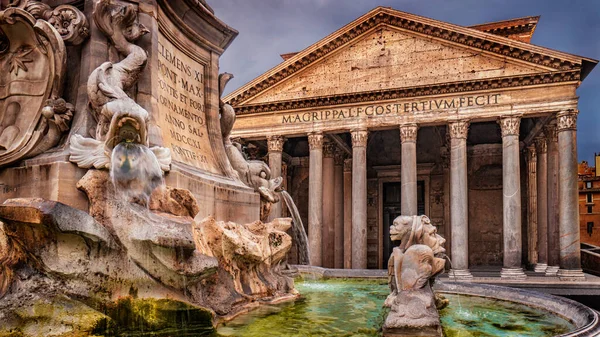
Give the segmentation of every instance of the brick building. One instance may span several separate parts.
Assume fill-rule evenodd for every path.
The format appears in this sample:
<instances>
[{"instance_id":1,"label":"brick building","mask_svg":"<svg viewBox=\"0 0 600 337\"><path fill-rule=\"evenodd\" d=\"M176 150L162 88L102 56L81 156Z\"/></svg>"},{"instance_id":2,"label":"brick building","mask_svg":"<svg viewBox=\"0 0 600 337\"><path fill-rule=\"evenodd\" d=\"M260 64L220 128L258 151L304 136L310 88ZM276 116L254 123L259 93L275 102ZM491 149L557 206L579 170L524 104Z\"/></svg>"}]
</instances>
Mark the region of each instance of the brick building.
<instances>
[{"instance_id":1,"label":"brick building","mask_svg":"<svg viewBox=\"0 0 600 337\"><path fill-rule=\"evenodd\" d=\"M600 154L595 154L595 167L590 167L586 161L581 162L578 166L578 170L579 182L578 181L579 197L580 229L580 237L582 242L600 246L600 158Z\"/></svg>"}]
</instances>

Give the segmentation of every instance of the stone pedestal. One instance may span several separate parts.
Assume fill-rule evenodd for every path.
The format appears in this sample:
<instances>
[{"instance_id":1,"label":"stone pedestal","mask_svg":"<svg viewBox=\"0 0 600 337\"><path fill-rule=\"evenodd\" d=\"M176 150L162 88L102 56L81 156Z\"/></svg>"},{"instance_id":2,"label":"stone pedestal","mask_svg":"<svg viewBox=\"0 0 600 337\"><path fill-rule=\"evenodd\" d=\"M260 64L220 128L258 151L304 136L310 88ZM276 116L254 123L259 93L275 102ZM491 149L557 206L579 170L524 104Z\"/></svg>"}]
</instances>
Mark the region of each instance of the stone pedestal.
<instances>
[{"instance_id":1,"label":"stone pedestal","mask_svg":"<svg viewBox=\"0 0 600 337\"><path fill-rule=\"evenodd\" d=\"M547 146L546 137L542 134L536 138L537 168L537 177L536 181L537 189L537 254L538 260L534 270L536 272L545 273L548 266L548 233L547 229L548 225L548 209L547 186Z\"/></svg>"},{"instance_id":2,"label":"stone pedestal","mask_svg":"<svg viewBox=\"0 0 600 337\"><path fill-rule=\"evenodd\" d=\"M577 152L576 134L577 126L577 112L571 111L559 113L557 119L559 165L559 197L558 201L559 205L560 269L557 274L561 280L581 280L585 278L581 268L580 241L578 197Z\"/></svg>"},{"instance_id":3,"label":"stone pedestal","mask_svg":"<svg viewBox=\"0 0 600 337\"><path fill-rule=\"evenodd\" d=\"M469 121L459 121L449 124L449 130L451 143L450 158L450 215L452 254L452 269L449 273L450 279L471 280L472 276L468 269L468 240L468 195L467 172L467 150L466 141L468 133Z\"/></svg>"},{"instance_id":4,"label":"stone pedestal","mask_svg":"<svg viewBox=\"0 0 600 337\"><path fill-rule=\"evenodd\" d=\"M344 269L352 269L352 203L352 185L353 187L352 178L352 159L345 159L343 167L343 176L344 212L343 218L345 223L343 224L344 230L344 239L343 248L344 246L343 257Z\"/></svg>"},{"instance_id":5,"label":"stone pedestal","mask_svg":"<svg viewBox=\"0 0 600 337\"><path fill-rule=\"evenodd\" d=\"M402 215L417 215L418 211L417 202L417 162L416 145L418 126L415 124L404 124L399 127L400 132L401 144L401 211Z\"/></svg>"},{"instance_id":6,"label":"stone pedestal","mask_svg":"<svg viewBox=\"0 0 600 337\"><path fill-rule=\"evenodd\" d=\"M309 194L308 217L308 235L310 256L311 264L315 266L322 266L322 220L323 210L322 206L323 192L322 185L323 181L322 176L323 144L323 137L322 133L312 133L308 135L308 139L310 150L309 175Z\"/></svg>"},{"instance_id":7,"label":"stone pedestal","mask_svg":"<svg viewBox=\"0 0 600 337\"><path fill-rule=\"evenodd\" d=\"M517 278L521 279L526 277L521 266L522 247L521 218L521 201L520 178L520 161L519 138L520 116L511 116L503 118L499 121L501 128L503 147L503 241L504 245L503 254L503 267L501 273L501 278Z\"/></svg>"},{"instance_id":8,"label":"stone pedestal","mask_svg":"<svg viewBox=\"0 0 600 337\"><path fill-rule=\"evenodd\" d=\"M334 238L334 267L340 269L344 268L344 192L344 172L343 168L344 160L343 153L337 150L334 157Z\"/></svg>"},{"instance_id":9,"label":"stone pedestal","mask_svg":"<svg viewBox=\"0 0 600 337\"><path fill-rule=\"evenodd\" d=\"M559 168L558 153L558 139L555 119L544 128L544 133L547 137L547 178L548 218L548 247L556 247L560 247L559 238L558 211L558 172ZM560 250L555 248L550 248L548 251L548 267L546 270L546 276L556 276L559 269L560 257Z\"/></svg>"},{"instance_id":10,"label":"stone pedestal","mask_svg":"<svg viewBox=\"0 0 600 337\"><path fill-rule=\"evenodd\" d=\"M271 179L277 178L282 176L282 154L285 138L281 136L276 135L267 137L268 151L269 163L269 167L271 171ZM277 218L281 218L282 216L283 200L272 205L271 212L269 216L269 222Z\"/></svg>"},{"instance_id":11,"label":"stone pedestal","mask_svg":"<svg viewBox=\"0 0 600 337\"><path fill-rule=\"evenodd\" d=\"M323 176L322 180L323 184L323 194L322 203L323 211L322 234L322 266L326 268L334 268L335 234L335 195L334 182L335 178L334 159L335 145L330 142L325 142L323 149Z\"/></svg>"},{"instance_id":12,"label":"stone pedestal","mask_svg":"<svg viewBox=\"0 0 600 337\"><path fill-rule=\"evenodd\" d=\"M351 131L353 155L352 166L352 177L353 179L352 188L352 269L367 269L367 174L366 149L368 134L367 130L360 129Z\"/></svg>"}]
</instances>

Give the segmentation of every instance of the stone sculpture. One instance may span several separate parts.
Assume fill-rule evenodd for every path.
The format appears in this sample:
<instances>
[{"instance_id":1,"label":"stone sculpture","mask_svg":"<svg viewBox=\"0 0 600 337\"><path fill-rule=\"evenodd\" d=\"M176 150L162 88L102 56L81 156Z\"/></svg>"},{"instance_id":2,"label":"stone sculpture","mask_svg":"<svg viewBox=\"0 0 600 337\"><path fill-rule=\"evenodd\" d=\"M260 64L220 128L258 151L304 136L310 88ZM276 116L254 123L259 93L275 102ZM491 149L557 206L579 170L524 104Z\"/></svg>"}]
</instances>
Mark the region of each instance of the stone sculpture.
<instances>
[{"instance_id":1,"label":"stone sculpture","mask_svg":"<svg viewBox=\"0 0 600 337\"><path fill-rule=\"evenodd\" d=\"M55 23L60 14L41 10L49 6L37 1L18 1L0 13L0 85L3 89L0 98L0 166L5 166L42 153L58 145L64 132L69 129L74 107L61 98L66 61L65 35L69 35L68 41L77 40L81 43L87 36L87 21L75 19L64 25L65 29L74 28L77 32L72 31L63 35ZM84 16L73 6L65 5L58 11L64 13L69 12L78 19Z\"/></svg>"},{"instance_id":2,"label":"stone sculpture","mask_svg":"<svg viewBox=\"0 0 600 337\"><path fill-rule=\"evenodd\" d=\"M90 132L95 138L86 138L78 134L71 136L71 155L70 160L83 168L109 168L113 148L122 141L131 142L148 146L147 124L149 119L149 113L126 94L136 83L147 62L147 52L133 42L149 32L143 25L137 22L137 12L133 5L116 5L107 0L102 0L96 6L94 13L94 20L100 31L107 36L118 52L125 56L121 61L116 63L106 62L92 72L88 81L88 93L91 112L97 123L95 129ZM162 147L149 148L156 157L163 171L169 171L171 158L170 150Z\"/></svg>"},{"instance_id":3,"label":"stone sculpture","mask_svg":"<svg viewBox=\"0 0 600 337\"><path fill-rule=\"evenodd\" d=\"M391 293L387 298L384 305L390 308L390 312L386 319L383 327L385 336L408 336L418 332L420 336L441 336L441 327L437 310L444 300L436 298L431 288L432 279L444 270L445 260L441 257L446 252L442 245L446 242L438 233L427 216L400 216L395 219L390 229L390 236L393 241L400 241L400 245L394 248L388 264L389 282Z\"/></svg>"},{"instance_id":4,"label":"stone sculpture","mask_svg":"<svg viewBox=\"0 0 600 337\"><path fill-rule=\"evenodd\" d=\"M229 160L233 168L237 173L237 177L246 185L255 189L256 192L260 194L261 200L261 210L260 214L261 221L266 221L270 213L272 204L281 201L277 192L280 192L283 181L282 177L271 179L271 172L269 167L265 162L258 160L246 160L243 154L240 143L232 142L230 135L235 121L235 112L232 106L220 100L221 124L221 128L225 149ZM226 84L234 76L225 72L219 76L220 95L222 94Z\"/></svg>"},{"instance_id":5,"label":"stone sculpture","mask_svg":"<svg viewBox=\"0 0 600 337\"><path fill-rule=\"evenodd\" d=\"M150 318L172 315L178 321L192 317L208 327L257 303L296 298L293 280L281 273L281 267L291 246L291 237L284 232L290 228L291 219L285 218L266 223L259 221L241 225L198 216L201 206L189 190L165 186L163 177L170 169L171 158L168 148L149 147L148 132L149 113L132 98L135 85L147 62L147 53L133 42L149 32L138 20L137 7L105 0L95 2L94 22L120 55L121 61L103 63L90 74L87 87L89 110L97 122L89 138L75 133L70 140L70 160L85 170L76 187L86 195L89 206L87 212L60 203L39 198L8 199L0 207L0 334L17 334L25 336L54 335L62 336L118 333L137 324L160 329L174 322L157 323ZM67 40L73 30L83 30L77 18L69 16L66 10L57 12L66 30L60 33L47 22L33 16L49 17L59 10L34 1L15 1L12 7L0 13L0 27L11 43L0 63L11 77L40 75L47 79L51 72L61 73L40 56L42 47L58 46L56 50L45 49L49 60L64 62L64 45L61 36ZM73 107L53 93L54 86L45 101L10 96L0 102L3 113L0 117L0 165L10 162L4 158L20 148L19 139L26 134L41 138L20 155L32 155L54 144L47 138L60 137L73 113ZM237 161L238 172L243 173L242 181L258 190L262 198L274 203L281 179L270 180L269 168L256 162ZM12 49L18 47L16 28L25 30L33 49ZM23 124L31 106L40 107L37 128ZM151 312L137 313L132 308L138 305L149 305ZM124 311L137 319L119 323ZM44 36L52 37L52 41L43 40Z\"/></svg>"}]
</instances>

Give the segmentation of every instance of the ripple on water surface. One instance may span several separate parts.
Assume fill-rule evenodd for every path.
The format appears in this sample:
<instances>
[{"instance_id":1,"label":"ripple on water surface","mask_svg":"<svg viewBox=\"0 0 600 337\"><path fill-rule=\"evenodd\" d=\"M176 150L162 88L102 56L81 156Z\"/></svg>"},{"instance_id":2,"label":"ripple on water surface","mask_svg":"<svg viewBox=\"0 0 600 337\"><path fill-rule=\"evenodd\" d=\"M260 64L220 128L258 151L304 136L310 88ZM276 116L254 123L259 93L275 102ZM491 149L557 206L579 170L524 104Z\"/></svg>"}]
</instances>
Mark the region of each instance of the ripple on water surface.
<instances>
[{"instance_id":1,"label":"ripple on water surface","mask_svg":"<svg viewBox=\"0 0 600 337\"><path fill-rule=\"evenodd\" d=\"M303 298L295 302L263 307L235 319L218 328L215 336L243 336L248 337L281 336L378 336L385 317L381 306L389 292L387 285L380 282L362 281L330 280L326 281L306 281L295 283ZM567 332L575 328L572 324L562 318L545 311L510 302L462 295L445 295L450 301L450 305L439 313L447 337L492 336L551 336Z\"/></svg>"}]
</instances>

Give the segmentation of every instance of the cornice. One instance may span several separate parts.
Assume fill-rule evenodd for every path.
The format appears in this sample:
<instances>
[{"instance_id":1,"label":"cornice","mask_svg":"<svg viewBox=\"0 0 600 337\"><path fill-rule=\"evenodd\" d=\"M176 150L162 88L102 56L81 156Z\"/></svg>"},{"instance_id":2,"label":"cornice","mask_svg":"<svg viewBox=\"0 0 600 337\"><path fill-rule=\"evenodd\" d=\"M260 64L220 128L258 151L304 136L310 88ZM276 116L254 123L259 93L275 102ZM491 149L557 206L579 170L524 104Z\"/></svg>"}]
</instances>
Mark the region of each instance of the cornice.
<instances>
[{"instance_id":1,"label":"cornice","mask_svg":"<svg viewBox=\"0 0 600 337\"><path fill-rule=\"evenodd\" d=\"M323 107L341 104L361 103L387 100L411 98L432 95L450 94L475 91L500 89L523 86L579 81L580 73L577 69L568 71L561 71L512 76L465 81L419 86L352 93L315 97L303 99L234 106L237 115L243 115L266 112Z\"/></svg>"},{"instance_id":2,"label":"cornice","mask_svg":"<svg viewBox=\"0 0 600 337\"><path fill-rule=\"evenodd\" d=\"M534 64L547 69L563 70L577 70L581 72L583 60L581 57L533 45L475 29L451 24L399 11L390 8L378 7L316 43L225 97L224 101L234 106L241 103L271 87L358 37L364 33L380 25L385 25L402 29L467 47L478 49L502 56ZM598 61L586 59L588 61Z\"/></svg>"}]
</instances>

